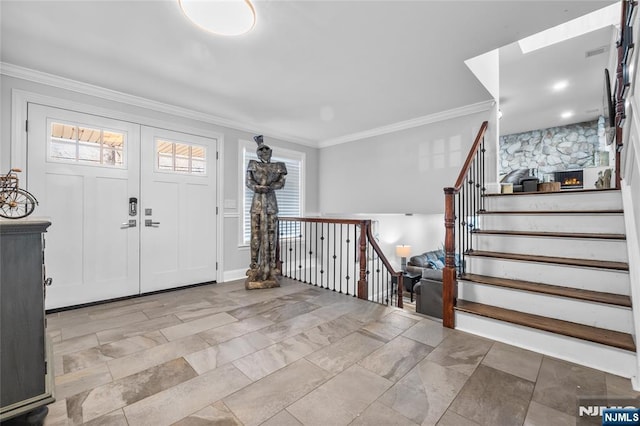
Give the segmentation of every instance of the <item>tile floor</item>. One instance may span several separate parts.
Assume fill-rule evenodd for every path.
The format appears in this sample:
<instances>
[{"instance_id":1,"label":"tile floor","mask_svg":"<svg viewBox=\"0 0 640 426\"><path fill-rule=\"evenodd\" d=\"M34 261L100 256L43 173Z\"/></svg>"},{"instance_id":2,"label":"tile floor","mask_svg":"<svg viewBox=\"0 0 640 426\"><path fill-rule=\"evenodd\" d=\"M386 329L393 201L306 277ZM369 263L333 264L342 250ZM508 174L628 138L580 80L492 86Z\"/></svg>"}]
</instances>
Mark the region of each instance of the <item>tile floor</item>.
<instances>
[{"instance_id":1,"label":"tile floor","mask_svg":"<svg viewBox=\"0 0 640 426\"><path fill-rule=\"evenodd\" d=\"M576 397L583 396L640 397L640 393L632 392L629 380L443 327L438 322L409 312L379 305L286 280L279 289L245 291L242 281L196 287L48 315L48 332L54 344L57 401L51 405L45 425L87 424L92 425L323 425L576 425Z\"/></svg>"}]
</instances>

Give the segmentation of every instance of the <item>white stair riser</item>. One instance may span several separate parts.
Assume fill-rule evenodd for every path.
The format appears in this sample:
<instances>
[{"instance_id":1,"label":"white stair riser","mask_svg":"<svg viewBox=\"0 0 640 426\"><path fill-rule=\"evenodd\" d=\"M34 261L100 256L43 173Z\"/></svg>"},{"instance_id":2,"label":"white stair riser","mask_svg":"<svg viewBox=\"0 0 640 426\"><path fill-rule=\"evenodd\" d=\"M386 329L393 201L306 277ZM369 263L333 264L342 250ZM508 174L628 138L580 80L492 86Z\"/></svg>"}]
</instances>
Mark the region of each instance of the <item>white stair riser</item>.
<instances>
[{"instance_id":1,"label":"white stair riser","mask_svg":"<svg viewBox=\"0 0 640 426\"><path fill-rule=\"evenodd\" d=\"M606 233L625 234L625 228L623 214L600 214L596 215L578 214L547 214L543 215L529 214L481 214L478 225L481 230L537 231L544 232L565 232L588 233Z\"/></svg>"},{"instance_id":2,"label":"white stair riser","mask_svg":"<svg viewBox=\"0 0 640 426\"><path fill-rule=\"evenodd\" d=\"M485 197L485 210L498 210L500 211L509 210L605 210L622 209L622 198L619 191L603 191L605 192L563 193L544 193L538 194L494 196Z\"/></svg>"},{"instance_id":3,"label":"white stair riser","mask_svg":"<svg viewBox=\"0 0 640 426\"><path fill-rule=\"evenodd\" d=\"M463 312L456 311L455 315L456 329L516 346L568 361L628 378L636 374L636 354L631 352L591 342L508 323Z\"/></svg>"},{"instance_id":4,"label":"white stair riser","mask_svg":"<svg viewBox=\"0 0 640 426\"><path fill-rule=\"evenodd\" d=\"M543 237L521 236L486 234L476 234L473 247L476 250L524 254L585 259L628 262L626 240L620 240Z\"/></svg>"},{"instance_id":5,"label":"white stair riser","mask_svg":"<svg viewBox=\"0 0 640 426\"><path fill-rule=\"evenodd\" d=\"M546 317L627 333L634 333L632 312L629 308L555 296L474 283L461 281L458 287L458 298L468 301L510 309Z\"/></svg>"},{"instance_id":6,"label":"white stair riser","mask_svg":"<svg viewBox=\"0 0 640 426\"><path fill-rule=\"evenodd\" d=\"M619 271L596 268L584 268L544 263L529 262L479 257L465 256L467 273L549 284L624 295L629 295L630 289L629 273L625 271Z\"/></svg>"}]
</instances>

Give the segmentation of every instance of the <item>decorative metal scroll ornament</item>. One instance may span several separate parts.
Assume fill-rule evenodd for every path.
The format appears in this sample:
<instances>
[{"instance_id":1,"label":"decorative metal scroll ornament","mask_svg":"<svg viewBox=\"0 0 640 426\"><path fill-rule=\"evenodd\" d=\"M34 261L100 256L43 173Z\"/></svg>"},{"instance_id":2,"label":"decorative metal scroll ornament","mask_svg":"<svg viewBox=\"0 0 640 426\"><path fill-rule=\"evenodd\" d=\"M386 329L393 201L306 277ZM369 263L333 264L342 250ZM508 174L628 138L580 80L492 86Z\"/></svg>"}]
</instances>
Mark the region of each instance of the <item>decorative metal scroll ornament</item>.
<instances>
[{"instance_id":1,"label":"decorative metal scroll ornament","mask_svg":"<svg viewBox=\"0 0 640 426\"><path fill-rule=\"evenodd\" d=\"M279 279L281 272L277 267L276 256L278 208L275 191L284 187L287 171L284 162L271 162L272 149L263 142L263 135L253 137L258 146L256 151L259 161L250 160L246 172L246 186L254 192L253 199L250 211L251 217L251 240L250 244L251 254L250 266L246 273L247 277L245 284L246 289L272 288L280 286Z\"/></svg>"}]
</instances>

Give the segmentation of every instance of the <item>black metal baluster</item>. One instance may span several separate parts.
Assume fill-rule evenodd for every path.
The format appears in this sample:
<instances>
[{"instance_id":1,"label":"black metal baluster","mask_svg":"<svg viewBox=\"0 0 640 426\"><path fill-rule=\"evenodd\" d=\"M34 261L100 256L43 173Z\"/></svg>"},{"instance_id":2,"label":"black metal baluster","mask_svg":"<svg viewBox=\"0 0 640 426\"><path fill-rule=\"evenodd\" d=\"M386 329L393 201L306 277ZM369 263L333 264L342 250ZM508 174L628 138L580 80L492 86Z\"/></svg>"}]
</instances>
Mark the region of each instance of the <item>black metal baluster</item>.
<instances>
[{"instance_id":1,"label":"black metal baluster","mask_svg":"<svg viewBox=\"0 0 640 426\"><path fill-rule=\"evenodd\" d=\"M485 164L485 141L484 136L481 143L481 166L482 170L481 175L481 206L480 208L484 213L485 209L485 201L484 199L486 191L485 180L485 171L486 173Z\"/></svg>"},{"instance_id":2,"label":"black metal baluster","mask_svg":"<svg viewBox=\"0 0 640 426\"><path fill-rule=\"evenodd\" d=\"M321 252L320 257L320 263L321 267L320 272L320 287L322 287L324 283L324 239L325 241L324 232L324 223L321 223L321 235L320 242L321 240L320 249Z\"/></svg>"},{"instance_id":3,"label":"black metal baluster","mask_svg":"<svg viewBox=\"0 0 640 426\"><path fill-rule=\"evenodd\" d=\"M351 241L349 237L348 229L347 229L346 250L346 287L349 288L350 276L349 262L350 242ZM342 265L341 263L340 271L341 277L342 275ZM342 238L342 224L341 226L341 240ZM342 260L342 255L341 258ZM355 275L355 270L354 273Z\"/></svg>"},{"instance_id":4,"label":"black metal baluster","mask_svg":"<svg viewBox=\"0 0 640 426\"><path fill-rule=\"evenodd\" d=\"M314 285L317 285L318 281L318 243L319 239L318 228L318 222L315 222L315 234L314 238L315 242L315 276Z\"/></svg>"},{"instance_id":5,"label":"black metal baluster","mask_svg":"<svg viewBox=\"0 0 640 426\"><path fill-rule=\"evenodd\" d=\"M333 227L333 291L336 291L336 273L338 269L336 266L336 260L338 257L336 254L336 225L334 222ZM342 286L342 279L340 279L340 286ZM348 287L346 291L349 291Z\"/></svg>"}]
</instances>

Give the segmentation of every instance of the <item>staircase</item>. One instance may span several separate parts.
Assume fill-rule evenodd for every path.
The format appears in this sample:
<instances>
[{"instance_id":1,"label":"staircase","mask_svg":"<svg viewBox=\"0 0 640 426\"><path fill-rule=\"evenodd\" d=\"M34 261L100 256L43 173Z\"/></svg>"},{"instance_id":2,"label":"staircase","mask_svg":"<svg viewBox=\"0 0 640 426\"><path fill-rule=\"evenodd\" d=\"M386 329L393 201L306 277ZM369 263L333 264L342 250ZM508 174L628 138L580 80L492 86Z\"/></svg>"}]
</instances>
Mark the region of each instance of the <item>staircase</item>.
<instances>
[{"instance_id":1,"label":"staircase","mask_svg":"<svg viewBox=\"0 0 640 426\"><path fill-rule=\"evenodd\" d=\"M465 273L458 277L458 293L455 309L455 328L627 377L636 372L636 354L635 333L630 296L630 283L621 193L617 190L586 190L543 193L496 194L484 196L484 210L478 213L478 227L471 234L471 249L465 257Z\"/></svg>"}]
</instances>

